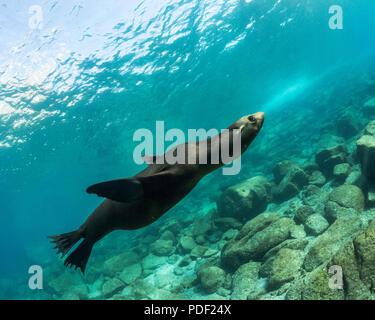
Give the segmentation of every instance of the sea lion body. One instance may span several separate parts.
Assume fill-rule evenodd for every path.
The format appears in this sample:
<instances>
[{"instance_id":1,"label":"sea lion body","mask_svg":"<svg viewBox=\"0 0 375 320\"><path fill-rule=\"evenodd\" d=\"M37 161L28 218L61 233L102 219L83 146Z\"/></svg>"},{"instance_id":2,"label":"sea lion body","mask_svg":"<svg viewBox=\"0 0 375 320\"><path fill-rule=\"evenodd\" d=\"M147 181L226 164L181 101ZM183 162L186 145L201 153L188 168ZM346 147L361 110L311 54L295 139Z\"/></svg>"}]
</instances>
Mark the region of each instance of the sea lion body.
<instances>
[{"instance_id":1,"label":"sea lion body","mask_svg":"<svg viewBox=\"0 0 375 320\"><path fill-rule=\"evenodd\" d=\"M211 172L225 165L222 160L214 163L211 162L214 152L220 152L221 142L228 143L232 149L233 135L241 134L241 145L240 152L236 157L240 156L247 149L262 127L265 113L259 112L252 115L243 117L230 126L225 134L221 134L203 141L186 143L178 146L162 156L164 160L170 155L182 152L185 159L183 163L169 164L164 161L160 163L152 163L145 169L132 178L115 180L94 185L87 189L87 193L95 193L106 198L87 219L78 230L72 232L51 237L57 248L64 256L79 239L84 238L83 242L71 253L65 261L65 265L79 267L84 274L85 269L92 247L95 243L114 230L134 230L150 225L185 197L197 184L202 178ZM200 156L204 156L208 159L206 164L199 164ZM203 144L206 148L200 148ZM157 162L156 156L153 161Z\"/></svg>"}]
</instances>

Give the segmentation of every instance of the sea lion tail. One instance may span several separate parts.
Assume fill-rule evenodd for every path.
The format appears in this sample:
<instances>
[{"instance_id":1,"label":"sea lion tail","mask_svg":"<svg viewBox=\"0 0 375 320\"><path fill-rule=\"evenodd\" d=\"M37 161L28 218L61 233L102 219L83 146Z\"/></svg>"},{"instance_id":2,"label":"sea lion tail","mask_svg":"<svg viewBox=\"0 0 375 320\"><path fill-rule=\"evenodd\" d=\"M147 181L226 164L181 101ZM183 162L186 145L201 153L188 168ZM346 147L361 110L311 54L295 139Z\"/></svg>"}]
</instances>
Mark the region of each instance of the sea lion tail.
<instances>
[{"instance_id":1,"label":"sea lion tail","mask_svg":"<svg viewBox=\"0 0 375 320\"><path fill-rule=\"evenodd\" d=\"M70 267L74 266L76 270L79 267L84 275L87 262L91 252L93 244L85 238L79 245L67 258L64 262L64 266ZM69 251L83 236L81 230L77 230L72 232L48 237L52 239L51 242L56 244L57 253L62 253L63 258Z\"/></svg>"},{"instance_id":2,"label":"sea lion tail","mask_svg":"<svg viewBox=\"0 0 375 320\"><path fill-rule=\"evenodd\" d=\"M69 267L69 268L73 266L73 267L81 269L82 273L84 274L87 262L91 253L92 248L93 244L87 240L85 238L85 240L81 242L79 246L68 256L64 263L65 266Z\"/></svg>"}]
</instances>

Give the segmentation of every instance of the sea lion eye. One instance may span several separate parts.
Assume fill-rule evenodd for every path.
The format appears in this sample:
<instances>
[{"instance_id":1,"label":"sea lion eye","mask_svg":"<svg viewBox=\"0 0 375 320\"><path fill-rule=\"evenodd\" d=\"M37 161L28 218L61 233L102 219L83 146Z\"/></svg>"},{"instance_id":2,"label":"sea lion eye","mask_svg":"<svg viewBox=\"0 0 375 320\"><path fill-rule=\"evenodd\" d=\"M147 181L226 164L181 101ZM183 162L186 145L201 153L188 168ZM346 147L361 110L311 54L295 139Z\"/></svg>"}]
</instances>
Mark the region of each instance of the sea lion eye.
<instances>
[{"instance_id":1,"label":"sea lion eye","mask_svg":"<svg viewBox=\"0 0 375 320\"><path fill-rule=\"evenodd\" d=\"M255 120L254 116L250 115L248 118L249 121L251 122L255 122Z\"/></svg>"}]
</instances>

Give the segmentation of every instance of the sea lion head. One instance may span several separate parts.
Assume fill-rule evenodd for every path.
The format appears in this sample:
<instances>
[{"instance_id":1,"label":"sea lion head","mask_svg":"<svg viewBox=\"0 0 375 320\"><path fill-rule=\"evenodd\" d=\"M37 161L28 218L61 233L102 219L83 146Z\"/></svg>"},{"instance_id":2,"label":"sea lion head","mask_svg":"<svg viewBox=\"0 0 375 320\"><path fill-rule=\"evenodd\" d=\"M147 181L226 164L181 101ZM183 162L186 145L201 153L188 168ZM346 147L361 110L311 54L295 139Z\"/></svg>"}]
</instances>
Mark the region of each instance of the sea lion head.
<instances>
[{"instance_id":1,"label":"sea lion head","mask_svg":"<svg viewBox=\"0 0 375 320\"><path fill-rule=\"evenodd\" d=\"M229 127L229 130L234 129L239 129L241 132L241 145L246 149L255 138L260 131L263 125L265 116L263 112L258 112L253 114L247 115L241 118Z\"/></svg>"}]
</instances>

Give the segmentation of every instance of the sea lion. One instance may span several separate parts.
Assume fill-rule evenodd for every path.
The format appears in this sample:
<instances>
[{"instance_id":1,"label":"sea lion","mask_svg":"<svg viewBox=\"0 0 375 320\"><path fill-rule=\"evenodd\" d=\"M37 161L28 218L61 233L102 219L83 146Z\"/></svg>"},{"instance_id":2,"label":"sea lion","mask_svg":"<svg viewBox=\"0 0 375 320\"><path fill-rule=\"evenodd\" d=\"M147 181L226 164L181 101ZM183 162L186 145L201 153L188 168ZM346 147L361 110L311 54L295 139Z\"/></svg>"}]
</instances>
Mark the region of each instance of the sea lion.
<instances>
[{"instance_id":1,"label":"sea lion","mask_svg":"<svg viewBox=\"0 0 375 320\"><path fill-rule=\"evenodd\" d=\"M242 117L220 134L202 141L182 144L167 152L162 157L166 158L183 150L185 157L185 164L178 163L174 164L162 163L152 163L145 169L132 177L100 183L91 186L87 189L87 193L93 193L106 198L87 219L78 230L71 232L49 237L56 246L57 250L64 257L79 240L84 239L78 246L67 258L64 263L65 266L79 268L84 273L92 248L95 243L114 230L132 230L144 227L154 222L187 195L204 176L226 164L222 160L218 162L210 161L214 158L215 152L219 152L222 145L217 142L227 142L234 155L234 148L233 144L235 133L240 135L240 149L235 158L245 152L262 127L264 120L264 112L259 112ZM207 159L207 164L200 164L200 161L190 161L199 159L199 155L205 155ZM205 145L206 149L200 149L198 145ZM151 160L157 160L156 156Z\"/></svg>"}]
</instances>

